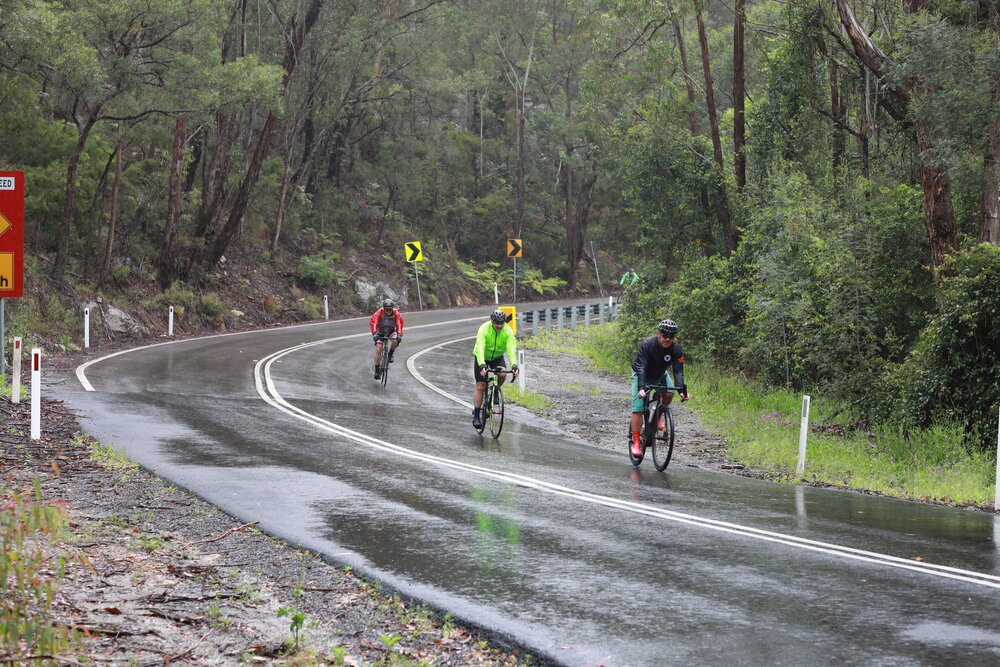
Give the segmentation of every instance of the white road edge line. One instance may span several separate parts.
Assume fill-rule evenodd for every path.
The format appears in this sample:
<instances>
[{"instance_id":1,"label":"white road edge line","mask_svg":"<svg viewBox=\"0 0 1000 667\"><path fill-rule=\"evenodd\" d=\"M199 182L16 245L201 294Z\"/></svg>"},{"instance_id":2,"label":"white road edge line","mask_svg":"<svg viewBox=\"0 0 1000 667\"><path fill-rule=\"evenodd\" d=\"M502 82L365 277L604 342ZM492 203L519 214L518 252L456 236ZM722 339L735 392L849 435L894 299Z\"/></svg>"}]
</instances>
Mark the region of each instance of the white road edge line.
<instances>
[{"instance_id":1,"label":"white road edge line","mask_svg":"<svg viewBox=\"0 0 1000 667\"><path fill-rule=\"evenodd\" d=\"M254 370L255 385L258 393L265 402L282 411L322 429L361 444L409 458L510 483L544 492L570 497L604 506L741 536L870 563L878 564L997 589L1000 589L1000 577L993 575L911 560L739 525L585 492L524 476L491 469L418 452L340 426L309 413L286 402L276 391L271 375L271 365L283 356L310 346L363 335L355 334L295 346L277 351L258 361ZM411 360L426 352L448 344L443 342L408 357L407 366L414 378L418 376ZM435 390L461 404L465 403L441 390ZM431 386L427 381L419 378L424 385ZM461 338L449 343L469 339Z\"/></svg>"},{"instance_id":2,"label":"white road edge line","mask_svg":"<svg viewBox=\"0 0 1000 667\"><path fill-rule=\"evenodd\" d=\"M222 337L244 335L272 331L284 331L292 329L368 319L363 317L338 320L332 320L308 323L277 328L257 329L219 334L214 334L167 341L127 349L105 355L86 362L76 368L75 373L80 383L86 391L96 391L86 376L86 369L92 365L120 355L147 349L173 344Z\"/></svg>"}]
</instances>

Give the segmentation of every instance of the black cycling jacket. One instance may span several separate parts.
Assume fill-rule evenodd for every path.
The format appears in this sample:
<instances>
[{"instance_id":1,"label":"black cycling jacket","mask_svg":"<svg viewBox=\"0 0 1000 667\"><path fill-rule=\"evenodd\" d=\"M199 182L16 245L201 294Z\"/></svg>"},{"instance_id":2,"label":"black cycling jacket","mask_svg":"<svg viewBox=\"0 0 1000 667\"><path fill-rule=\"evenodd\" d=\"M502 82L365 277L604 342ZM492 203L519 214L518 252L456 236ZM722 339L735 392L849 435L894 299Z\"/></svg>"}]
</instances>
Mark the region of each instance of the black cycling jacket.
<instances>
[{"instance_id":1,"label":"black cycling jacket","mask_svg":"<svg viewBox=\"0 0 1000 667\"><path fill-rule=\"evenodd\" d=\"M667 369L672 369L674 385L679 388L684 387L683 366L684 359L682 349L676 341L672 342L670 347L665 349L660 346L657 335L644 340L640 345L636 356L632 363L632 369L638 375L640 387L645 385L654 384L659 380Z\"/></svg>"}]
</instances>

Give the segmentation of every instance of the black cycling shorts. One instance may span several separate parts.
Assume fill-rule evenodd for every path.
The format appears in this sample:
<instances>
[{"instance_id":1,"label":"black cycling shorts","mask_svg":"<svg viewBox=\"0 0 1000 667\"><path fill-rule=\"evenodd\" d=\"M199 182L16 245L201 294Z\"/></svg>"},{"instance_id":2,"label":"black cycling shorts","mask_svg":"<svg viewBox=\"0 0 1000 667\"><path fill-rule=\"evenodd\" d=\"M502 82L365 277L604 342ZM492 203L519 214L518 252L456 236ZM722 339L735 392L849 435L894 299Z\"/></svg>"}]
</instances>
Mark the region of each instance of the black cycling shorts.
<instances>
[{"instance_id":1,"label":"black cycling shorts","mask_svg":"<svg viewBox=\"0 0 1000 667\"><path fill-rule=\"evenodd\" d=\"M486 365L495 369L500 369L505 367L505 358L502 356L492 360L486 360ZM473 361L473 374L476 382L485 382L486 380L480 376L478 364L474 356Z\"/></svg>"}]
</instances>

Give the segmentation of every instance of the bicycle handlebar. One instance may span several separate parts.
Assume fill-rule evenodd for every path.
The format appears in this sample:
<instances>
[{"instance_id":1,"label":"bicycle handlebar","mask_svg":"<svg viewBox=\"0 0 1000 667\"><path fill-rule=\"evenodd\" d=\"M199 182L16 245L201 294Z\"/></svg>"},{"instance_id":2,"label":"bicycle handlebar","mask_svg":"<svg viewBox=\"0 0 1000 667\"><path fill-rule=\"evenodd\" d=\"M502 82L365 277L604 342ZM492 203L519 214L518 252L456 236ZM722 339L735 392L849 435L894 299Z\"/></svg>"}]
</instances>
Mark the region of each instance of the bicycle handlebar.
<instances>
[{"instance_id":1,"label":"bicycle handlebar","mask_svg":"<svg viewBox=\"0 0 1000 667\"><path fill-rule=\"evenodd\" d=\"M687 395L687 385L685 384L679 387L665 385L663 384L655 384L653 385L645 385L642 389L648 393L651 390L659 390L661 391L676 390L682 397Z\"/></svg>"}]
</instances>

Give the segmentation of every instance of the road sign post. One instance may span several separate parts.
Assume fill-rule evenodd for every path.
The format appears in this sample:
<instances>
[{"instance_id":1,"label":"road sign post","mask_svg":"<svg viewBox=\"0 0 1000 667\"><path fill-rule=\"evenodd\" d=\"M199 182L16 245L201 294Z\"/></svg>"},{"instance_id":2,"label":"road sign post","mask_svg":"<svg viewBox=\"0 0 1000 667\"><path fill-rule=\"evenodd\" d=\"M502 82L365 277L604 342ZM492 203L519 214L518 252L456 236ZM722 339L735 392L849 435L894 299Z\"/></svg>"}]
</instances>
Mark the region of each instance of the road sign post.
<instances>
[{"instance_id":1,"label":"road sign post","mask_svg":"<svg viewBox=\"0 0 1000 667\"><path fill-rule=\"evenodd\" d=\"M512 302L516 303L517 275L517 258L522 256L523 245L522 244L521 239L507 239L507 257L513 259L513 297Z\"/></svg>"},{"instance_id":2,"label":"road sign post","mask_svg":"<svg viewBox=\"0 0 1000 667\"><path fill-rule=\"evenodd\" d=\"M423 261L421 243L417 241L404 243L404 253L407 262L413 263L415 274L419 308L422 311L422 299L419 281L419 273L417 267L417 262Z\"/></svg>"},{"instance_id":3,"label":"road sign post","mask_svg":"<svg viewBox=\"0 0 1000 667\"><path fill-rule=\"evenodd\" d=\"M22 337L14 337L13 341L12 362L11 400L13 404L19 404L21 392L21 369L22 341Z\"/></svg>"},{"instance_id":4,"label":"road sign post","mask_svg":"<svg viewBox=\"0 0 1000 667\"><path fill-rule=\"evenodd\" d=\"M5 298L10 297L16 298L23 296L24 214L24 173L19 171L0 171L0 374L6 374L6 357Z\"/></svg>"}]
</instances>

